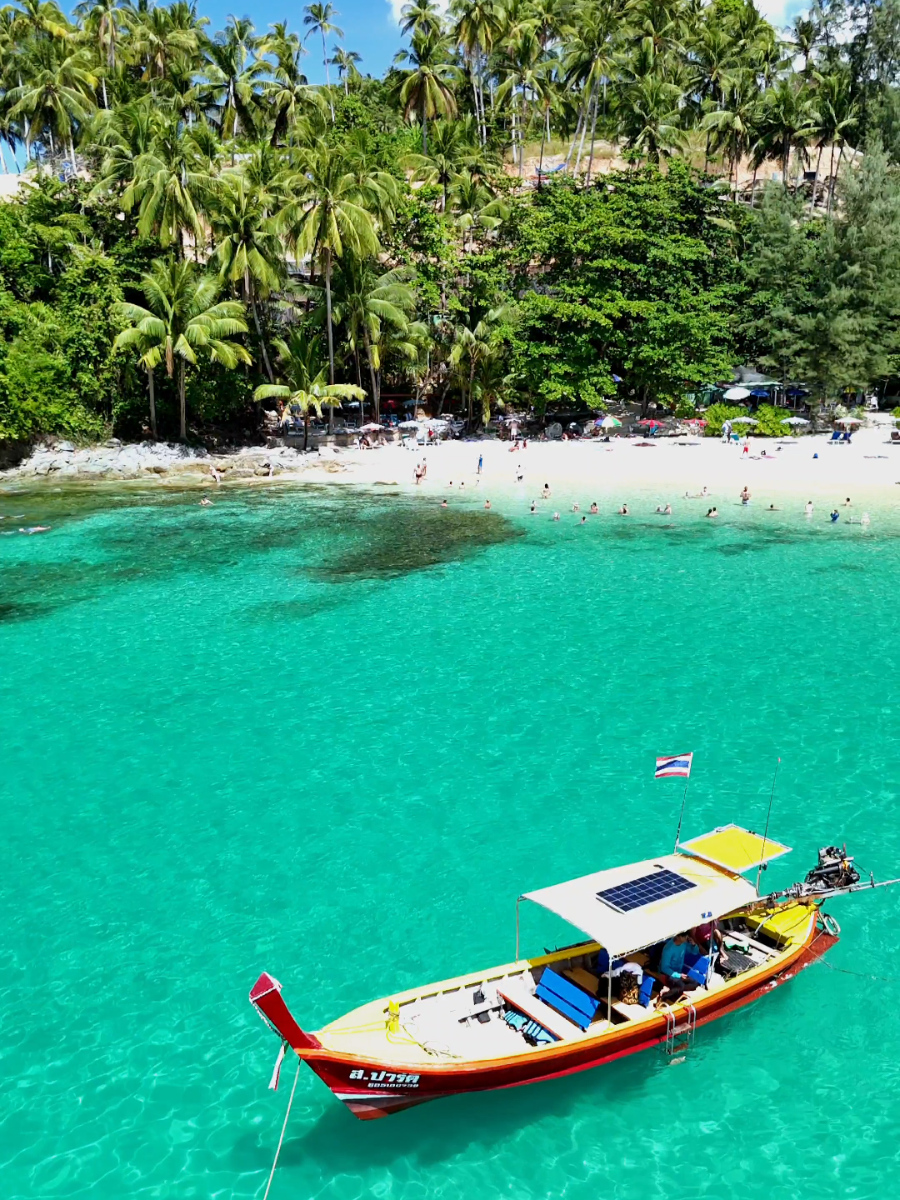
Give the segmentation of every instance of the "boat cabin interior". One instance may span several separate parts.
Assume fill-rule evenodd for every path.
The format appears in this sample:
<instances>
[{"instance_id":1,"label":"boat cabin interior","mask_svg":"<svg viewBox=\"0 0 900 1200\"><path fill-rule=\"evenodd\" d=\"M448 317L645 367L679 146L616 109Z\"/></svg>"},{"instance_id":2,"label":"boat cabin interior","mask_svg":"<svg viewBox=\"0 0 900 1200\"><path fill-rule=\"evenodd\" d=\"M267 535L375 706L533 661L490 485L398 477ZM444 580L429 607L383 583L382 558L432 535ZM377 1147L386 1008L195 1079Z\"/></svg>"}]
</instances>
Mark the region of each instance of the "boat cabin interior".
<instances>
[{"instance_id":1,"label":"boat cabin interior","mask_svg":"<svg viewBox=\"0 0 900 1200\"><path fill-rule=\"evenodd\" d=\"M429 1057L472 1060L506 1056L558 1042L590 1038L616 1027L648 1019L668 1006L660 1001L661 982L656 978L662 944L613 960L597 942L584 942L489 973L437 985L417 995L408 993L388 1005L389 1039L399 1050L398 1042L416 1057L415 1047ZM812 912L805 906L790 906L768 914L747 914L719 920L725 954L704 955L698 946L686 943L685 970L692 986L688 999L694 1004L749 971L772 964L805 938ZM328 1045L328 1031L340 1032L336 1024L321 1031ZM342 1049L350 1049L344 1037Z\"/></svg>"}]
</instances>

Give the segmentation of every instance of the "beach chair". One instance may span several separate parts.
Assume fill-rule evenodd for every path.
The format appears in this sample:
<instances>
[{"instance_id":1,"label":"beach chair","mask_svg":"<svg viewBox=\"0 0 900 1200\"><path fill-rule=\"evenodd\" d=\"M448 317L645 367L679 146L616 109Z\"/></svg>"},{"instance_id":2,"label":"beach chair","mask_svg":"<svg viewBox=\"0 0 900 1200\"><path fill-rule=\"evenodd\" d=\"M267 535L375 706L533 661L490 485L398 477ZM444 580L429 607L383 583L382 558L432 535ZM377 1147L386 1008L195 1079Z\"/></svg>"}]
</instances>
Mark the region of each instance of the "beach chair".
<instances>
[{"instance_id":1,"label":"beach chair","mask_svg":"<svg viewBox=\"0 0 900 1200\"><path fill-rule=\"evenodd\" d=\"M900 430L896 429L892 429L890 432L890 441L893 443L900 443Z\"/></svg>"},{"instance_id":2,"label":"beach chair","mask_svg":"<svg viewBox=\"0 0 900 1200\"><path fill-rule=\"evenodd\" d=\"M542 1001L570 1020L582 1030L586 1030L594 1018L599 1007L599 1002L571 982L548 967L544 969L535 993L538 999Z\"/></svg>"},{"instance_id":3,"label":"beach chair","mask_svg":"<svg viewBox=\"0 0 900 1200\"><path fill-rule=\"evenodd\" d=\"M835 444L841 442L842 438L841 431L835 430L832 434L827 444Z\"/></svg>"},{"instance_id":4,"label":"beach chair","mask_svg":"<svg viewBox=\"0 0 900 1200\"><path fill-rule=\"evenodd\" d=\"M847 430L843 434L841 440L843 444L851 444L852 431Z\"/></svg>"}]
</instances>

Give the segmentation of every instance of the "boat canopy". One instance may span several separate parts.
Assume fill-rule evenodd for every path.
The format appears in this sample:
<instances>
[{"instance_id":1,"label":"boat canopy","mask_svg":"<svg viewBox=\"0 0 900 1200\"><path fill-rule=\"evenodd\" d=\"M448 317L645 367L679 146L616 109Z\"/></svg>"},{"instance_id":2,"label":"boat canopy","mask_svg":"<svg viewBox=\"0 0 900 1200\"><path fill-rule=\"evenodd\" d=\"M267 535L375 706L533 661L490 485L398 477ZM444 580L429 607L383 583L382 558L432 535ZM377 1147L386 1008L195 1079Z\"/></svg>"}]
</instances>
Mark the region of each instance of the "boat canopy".
<instances>
[{"instance_id":1,"label":"boat canopy","mask_svg":"<svg viewBox=\"0 0 900 1200\"><path fill-rule=\"evenodd\" d=\"M619 957L655 944L704 922L723 916L757 899L757 891L748 881L733 873L728 873L709 862L682 854L672 854L620 867L600 871L563 883L526 893L522 897L556 914L606 948L612 958Z\"/></svg>"},{"instance_id":2,"label":"boat canopy","mask_svg":"<svg viewBox=\"0 0 900 1200\"><path fill-rule=\"evenodd\" d=\"M680 844L678 848L682 852L695 856L734 873L742 873L757 868L764 863L790 852L790 848L770 838L759 835L733 824L729 824Z\"/></svg>"}]
</instances>

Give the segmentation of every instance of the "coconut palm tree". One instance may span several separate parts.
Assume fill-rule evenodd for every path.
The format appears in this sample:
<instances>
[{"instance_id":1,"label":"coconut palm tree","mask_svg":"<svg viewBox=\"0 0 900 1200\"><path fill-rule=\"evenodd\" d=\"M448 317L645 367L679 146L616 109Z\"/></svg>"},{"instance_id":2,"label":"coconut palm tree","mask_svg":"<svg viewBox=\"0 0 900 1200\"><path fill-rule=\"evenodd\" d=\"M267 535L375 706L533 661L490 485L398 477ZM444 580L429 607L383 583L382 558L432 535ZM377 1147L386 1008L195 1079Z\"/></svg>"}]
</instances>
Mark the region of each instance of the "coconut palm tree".
<instances>
[{"instance_id":1,"label":"coconut palm tree","mask_svg":"<svg viewBox=\"0 0 900 1200\"><path fill-rule=\"evenodd\" d=\"M246 17L240 20L231 16L226 30L205 43L204 52L206 59L205 75L210 87L212 106L218 117L217 123L223 137L237 138L239 127L245 133L252 133L254 128L254 110L258 97L260 78L266 71L266 65L253 57L260 40L253 37L253 25Z\"/></svg>"},{"instance_id":2,"label":"coconut palm tree","mask_svg":"<svg viewBox=\"0 0 900 1200\"><path fill-rule=\"evenodd\" d=\"M325 283L329 374L329 383L334 383L334 353L331 279L335 259L341 259L348 250L363 258L377 253L378 243L373 216L363 203L364 189L332 147L323 142L298 155L299 170L295 182L294 197L282 213L282 226L286 231L299 259L309 259L318 266Z\"/></svg>"},{"instance_id":3,"label":"coconut palm tree","mask_svg":"<svg viewBox=\"0 0 900 1200\"><path fill-rule=\"evenodd\" d=\"M270 381L274 381L257 303L258 298L264 300L285 282L286 274L283 245L278 231L277 218L269 214L275 201L273 196L252 185L242 173L224 174L210 213L210 220L216 244L210 264L218 270L221 280L241 289L243 300L252 313L264 366Z\"/></svg>"},{"instance_id":4,"label":"coconut palm tree","mask_svg":"<svg viewBox=\"0 0 900 1200\"><path fill-rule=\"evenodd\" d=\"M27 48L21 65L25 83L10 89L5 97L10 119L24 118L26 125L26 147L29 158L34 141L46 134L52 156L65 146L75 168L74 139L75 125L86 123L94 107L94 91L98 80L91 70L88 53L83 49L73 49L63 41L46 38L32 42Z\"/></svg>"},{"instance_id":5,"label":"coconut palm tree","mask_svg":"<svg viewBox=\"0 0 900 1200\"><path fill-rule=\"evenodd\" d=\"M229 368L252 361L246 349L231 338L247 332L243 305L237 301L218 301L220 283L215 277L199 273L194 263L169 258L155 262L150 272L142 277L140 286L147 301L147 307L124 302L117 305L117 316L126 326L116 339L114 349L132 346L138 351L142 365L149 371L164 363L169 379L177 377L180 417L180 439L186 440L186 366L196 364L200 354Z\"/></svg>"},{"instance_id":6,"label":"coconut palm tree","mask_svg":"<svg viewBox=\"0 0 900 1200\"><path fill-rule=\"evenodd\" d=\"M321 36L322 41L323 63L325 69L326 87L330 88L326 42L326 37L333 36L342 39L344 35L343 30L333 23L333 19L341 14L330 3L325 3L313 3L304 7L304 13L303 24L309 27L307 38L318 32ZM329 93L329 102L332 124L335 119L333 103Z\"/></svg>"},{"instance_id":7,"label":"coconut palm tree","mask_svg":"<svg viewBox=\"0 0 900 1200\"><path fill-rule=\"evenodd\" d=\"M505 327L514 319L514 309L507 304L490 310L479 320L472 325L459 324L454 329L452 346L449 357L449 364L459 380L462 396L467 405L469 425L473 423L473 404L478 376L490 362L504 354L503 332Z\"/></svg>"},{"instance_id":8,"label":"coconut palm tree","mask_svg":"<svg viewBox=\"0 0 900 1200\"><path fill-rule=\"evenodd\" d=\"M685 144L685 132L681 125L681 92L678 86L653 74L638 79L624 89L618 103L618 129L627 146L655 165Z\"/></svg>"},{"instance_id":9,"label":"coconut palm tree","mask_svg":"<svg viewBox=\"0 0 900 1200\"><path fill-rule=\"evenodd\" d=\"M157 81L167 79L175 63L183 56L193 61L198 58L202 29L208 22L208 18L198 18L194 9L183 2L177 2L168 7L155 7L135 11L129 39L129 50L141 67L143 81Z\"/></svg>"},{"instance_id":10,"label":"coconut palm tree","mask_svg":"<svg viewBox=\"0 0 900 1200\"><path fill-rule=\"evenodd\" d=\"M439 185L442 189L440 211L446 211L449 187L459 172L466 165L472 146L465 123L460 121L438 120L433 125L428 155L421 154L409 155L404 161L404 166L412 171L415 178L429 185Z\"/></svg>"},{"instance_id":11,"label":"coconut palm tree","mask_svg":"<svg viewBox=\"0 0 900 1200\"><path fill-rule=\"evenodd\" d=\"M103 108L108 110L109 106L106 78L115 74L117 65L117 53L121 35L120 25L122 17L122 11L118 0L83 0L74 9L75 14L83 21L83 32L93 45L101 68L98 73L100 80Z\"/></svg>"},{"instance_id":12,"label":"coconut palm tree","mask_svg":"<svg viewBox=\"0 0 900 1200\"><path fill-rule=\"evenodd\" d=\"M379 378L382 363L383 335L388 330L401 335L405 332L415 304L415 293L411 283L413 271L406 266L380 271L376 260L369 258L361 259L350 253L341 263L335 278L335 321L346 329L350 346L358 363L360 352L364 351L369 371L376 422L380 416L380 395Z\"/></svg>"},{"instance_id":13,"label":"coconut palm tree","mask_svg":"<svg viewBox=\"0 0 900 1200\"><path fill-rule=\"evenodd\" d=\"M273 342L277 352L278 374L284 382L279 384L262 384L254 391L256 401L273 398L284 400L287 405L299 407L304 417L304 451L308 445L309 413L314 410L320 418L323 407L328 405L330 415L342 399L365 400L365 391L358 385L326 383L327 365L322 363L320 338L309 337L305 331L298 329L292 331L287 339L278 339Z\"/></svg>"},{"instance_id":14,"label":"coconut palm tree","mask_svg":"<svg viewBox=\"0 0 900 1200\"><path fill-rule=\"evenodd\" d=\"M456 117L457 107L453 89L459 77L459 69L449 61L450 45L448 38L438 34L427 35L413 35L411 49L398 52L394 59L395 64L408 63L408 67L402 72L404 76L400 94L406 120L418 117L422 126L422 154L428 154L427 130L428 120L437 117Z\"/></svg>"},{"instance_id":15,"label":"coconut palm tree","mask_svg":"<svg viewBox=\"0 0 900 1200\"><path fill-rule=\"evenodd\" d=\"M174 243L179 257L185 256L185 234L190 234L197 245L205 238L201 217L214 190L213 169L210 154L214 149L206 125L186 130L177 118L171 117L161 122L152 139L149 149L134 161L134 174L121 199L126 213L137 206L139 210L138 231L146 237L156 233L163 248Z\"/></svg>"},{"instance_id":16,"label":"coconut palm tree","mask_svg":"<svg viewBox=\"0 0 900 1200\"><path fill-rule=\"evenodd\" d=\"M741 71L731 78L723 81L722 107L707 112L700 126L708 133L708 147L722 154L729 165L729 181L734 174L734 186L737 187L737 167L741 159L748 154L756 138L760 119L760 95L755 76L747 71Z\"/></svg>"},{"instance_id":17,"label":"coconut palm tree","mask_svg":"<svg viewBox=\"0 0 900 1200\"><path fill-rule=\"evenodd\" d=\"M335 44L330 64L338 66L338 74L344 85L345 95L349 95L349 86L351 78L355 80L361 78L359 71L356 64L362 61L362 56L354 51L345 49Z\"/></svg>"},{"instance_id":18,"label":"coconut palm tree","mask_svg":"<svg viewBox=\"0 0 900 1200\"><path fill-rule=\"evenodd\" d=\"M484 103L484 75L487 58L500 31L501 21L497 0L452 0L451 13L454 19L453 36L468 65L473 94L476 118L482 143L487 142L487 130Z\"/></svg>"}]
</instances>

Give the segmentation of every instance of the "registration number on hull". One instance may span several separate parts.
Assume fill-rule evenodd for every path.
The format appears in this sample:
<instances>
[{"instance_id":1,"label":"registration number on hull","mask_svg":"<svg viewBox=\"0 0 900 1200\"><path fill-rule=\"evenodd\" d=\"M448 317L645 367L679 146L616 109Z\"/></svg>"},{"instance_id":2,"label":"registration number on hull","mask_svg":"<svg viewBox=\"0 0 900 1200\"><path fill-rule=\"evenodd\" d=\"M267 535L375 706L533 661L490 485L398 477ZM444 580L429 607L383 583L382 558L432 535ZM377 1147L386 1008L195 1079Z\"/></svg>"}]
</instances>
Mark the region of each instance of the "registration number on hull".
<instances>
[{"instance_id":1,"label":"registration number on hull","mask_svg":"<svg viewBox=\"0 0 900 1200\"><path fill-rule=\"evenodd\" d=\"M351 1082L367 1083L369 1087L376 1087L383 1088L387 1087L406 1088L419 1086L420 1076L416 1074L399 1073L384 1071L356 1069L350 1072L349 1078Z\"/></svg>"}]
</instances>

